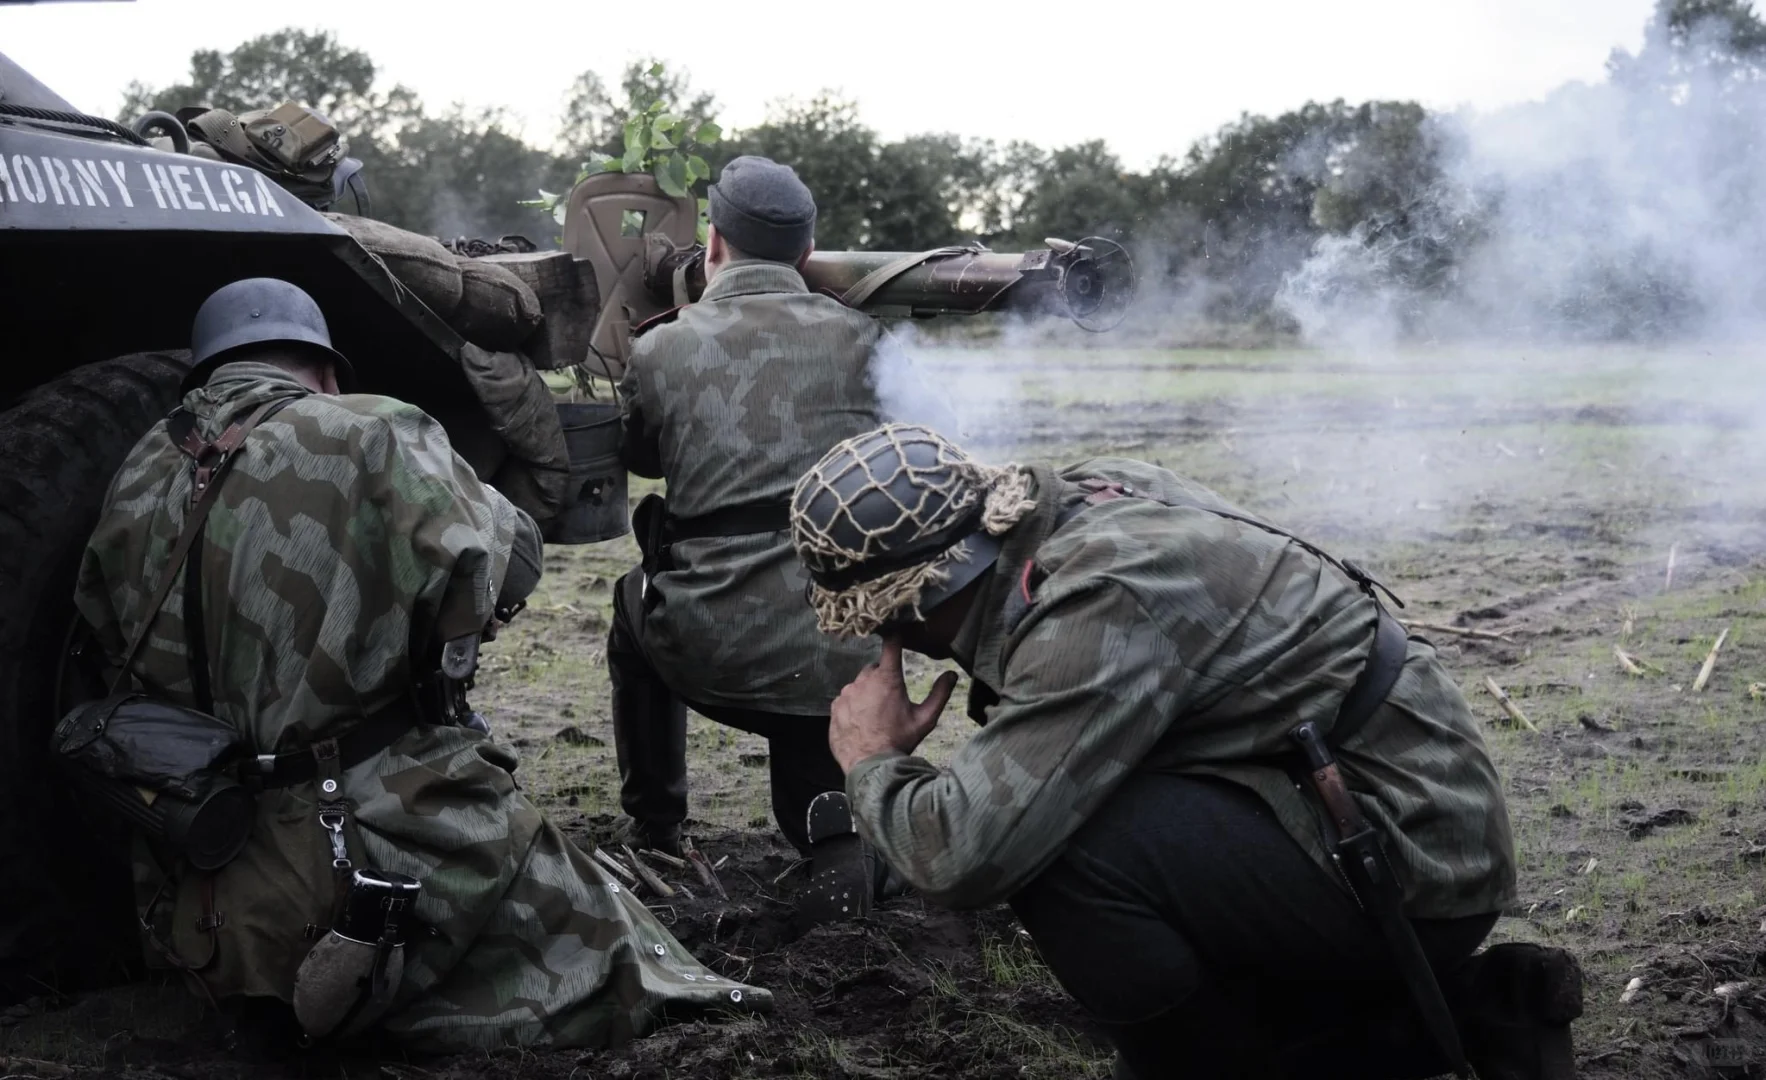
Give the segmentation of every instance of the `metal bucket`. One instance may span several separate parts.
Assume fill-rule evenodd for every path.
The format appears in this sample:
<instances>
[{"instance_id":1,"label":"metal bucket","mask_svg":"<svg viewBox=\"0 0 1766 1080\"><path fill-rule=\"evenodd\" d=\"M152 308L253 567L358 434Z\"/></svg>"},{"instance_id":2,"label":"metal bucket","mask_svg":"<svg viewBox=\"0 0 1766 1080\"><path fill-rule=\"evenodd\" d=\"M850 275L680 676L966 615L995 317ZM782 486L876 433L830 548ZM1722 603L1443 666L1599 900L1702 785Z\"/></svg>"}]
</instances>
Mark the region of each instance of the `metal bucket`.
<instances>
[{"instance_id":1,"label":"metal bucket","mask_svg":"<svg viewBox=\"0 0 1766 1080\"><path fill-rule=\"evenodd\" d=\"M620 458L622 431L620 407L613 403L561 403L556 406L566 442L569 461L569 476L565 508L546 526L546 543L569 544L591 543L615 539L630 532L627 475Z\"/></svg>"}]
</instances>

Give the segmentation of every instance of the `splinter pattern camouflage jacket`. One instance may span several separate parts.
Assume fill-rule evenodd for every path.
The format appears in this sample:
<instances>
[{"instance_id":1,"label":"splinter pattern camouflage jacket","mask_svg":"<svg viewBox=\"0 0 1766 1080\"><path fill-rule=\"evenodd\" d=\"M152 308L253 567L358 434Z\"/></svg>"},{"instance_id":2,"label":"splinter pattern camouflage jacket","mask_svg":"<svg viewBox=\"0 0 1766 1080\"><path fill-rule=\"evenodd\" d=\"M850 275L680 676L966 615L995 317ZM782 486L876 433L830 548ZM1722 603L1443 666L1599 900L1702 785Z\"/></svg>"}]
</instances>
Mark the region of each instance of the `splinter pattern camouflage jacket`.
<instances>
[{"instance_id":1,"label":"splinter pattern camouflage jacket","mask_svg":"<svg viewBox=\"0 0 1766 1080\"><path fill-rule=\"evenodd\" d=\"M314 396L275 366L229 364L185 400L207 439L264 400L296 399L250 435L208 519L203 547L206 628L218 715L245 732L252 753L286 752L341 733L350 722L409 691L417 643L428 640L444 606L484 621L503 578L516 530L534 526L455 455L440 426L413 406L377 396ZM343 773L341 794L353 807L352 861L422 880L418 917L434 931L407 946L406 974L381 1027L412 1047L442 1050L503 1045L600 1046L648 1031L664 1006L766 1007L767 993L720 980L701 968L641 904L560 834L514 786L515 754L468 728L418 725L387 749ZM224 918L202 977L214 994L290 998L295 972L308 947L303 928L327 923L334 892L329 846L315 815L314 780L259 795L253 837L241 856L213 876L213 909ZM133 670L143 685L187 705L191 702L181 623L181 584L160 612L144 612L188 509L192 470L161 424L142 438L115 477L82 567L76 603L114 659L143 617L157 624ZM185 871L155 919L180 958L203 964L212 944L195 926L202 903L200 875Z\"/></svg>"},{"instance_id":2,"label":"splinter pattern camouflage jacket","mask_svg":"<svg viewBox=\"0 0 1766 1080\"><path fill-rule=\"evenodd\" d=\"M637 475L665 478L670 514L687 518L739 504L765 500L787 501L797 479L832 445L883 422L871 370L874 351L887 342L877 321L809 290L789 265L756 261L731 264L714 277L698 302L638 338L622 388L626 417L625 464ZM682 541L672 547L675 568L651 581L661 600L644 619L642 642L652 663L675 692L700 703L797 715L827 715L832 699L878 651L873 642L843 642L819 633L806 598L807 577L784 532Z\"/></svg>"},{"instance_id":3,"label":"splinter pattern camouflage jacket","mask_svg":"<svg viewBox=\"0 0 1766 1080\"><path fill-rule=\"evenodd\" d=\"M999 694L981 729L942 770L915 756L876 755L854 766L847 783L862 829L888 861L931 898L953 906L980 906L1007 898L1053 862L1075 831L1133 770L1211 774L1246 785L1262 796L1294 838L1328 870L1323 815L1274 760L1294 755L1287 735L1299 722L1316 721L1329 740L1336 713L1372 646L1377 606L1338 570L1284 537L1173 500L1233 509L1205 488L1136 460L1096 459L1063 471L1036 470L1037 508L1011 532L956 645L975 679ZM1337 750L1347 782L1369 819L1382 828L1406 882L1406 911L1414 917L1447 918L1501 910L1515 895L1516 873L1509 822L1498 778L1465 699L1424 640L1412 638L1404 671L1384 704ZM1096 476L1130 485L1143 495L1087 505L1058 527L1059 512L1082 502L1075 480Z\"/></svg>"}]
</instances>

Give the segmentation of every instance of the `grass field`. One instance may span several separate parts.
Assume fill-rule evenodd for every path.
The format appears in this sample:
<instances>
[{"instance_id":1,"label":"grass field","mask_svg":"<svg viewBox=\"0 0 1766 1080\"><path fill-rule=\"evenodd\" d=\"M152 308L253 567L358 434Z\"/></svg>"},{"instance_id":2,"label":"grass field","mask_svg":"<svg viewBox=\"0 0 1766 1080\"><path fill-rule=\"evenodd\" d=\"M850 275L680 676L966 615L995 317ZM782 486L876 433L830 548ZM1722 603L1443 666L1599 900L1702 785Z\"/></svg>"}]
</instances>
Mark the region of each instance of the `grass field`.
<instances>
[{"instance_id":1,"label":"grass field","mask_svg":"<svg viewBox=\"0 0 1766 1080\"><path fill-rule=\"evenodd\" d=\"M1416 350L1373 357L1308 353L968 348L927 355L926 375L956 399L974 448L993 460L1130 455L1166 465L1374 570L1407 602L1404 617L1487 634L1428 633L1474 706L1505 782L1522 866L1521 899L1499 923L1494 939L1551 941L1578 951L1588 972L1587 1013L1575 1028L1584 1077L1766 1076L1766 904L1761 877L1766 850L1766 598L1766 400L1743 352ZM699 904L666 912L701 959L776 990L783 1006L774 1018L721 1029L692 1024L615 1056L519 1055L425 1067L431 1075L631 1076L1104 1077L1109 1061L1002 910L958 917L906 901L867 926L792 933L781 914L790 885L788 849L771 834L763 741L692 720L692 824L709 854L729 853L746 872L735 914ZM521 782L543 807L580 836L599 835L619 810L603 650L611 584L637 557L628 539L547 552L546 578L527 611L490 650L477 698L501 737L522 753ZM11 1053L35 1052L64 1024L88 1024L96 1037L117 1019L79 1020L83 1002L17 1024ZM940 761L966 738L968 723L954 707L924 751ZM1504 687L1538 731L1514 727L1483 687L1487 677ZM1726 635L1706 684L1694 685L1718 635ZM918 661L912 675L922 690L937 669ZM1619 648L1643 673L1622 669Z\"/></svg>"}]
</instances>

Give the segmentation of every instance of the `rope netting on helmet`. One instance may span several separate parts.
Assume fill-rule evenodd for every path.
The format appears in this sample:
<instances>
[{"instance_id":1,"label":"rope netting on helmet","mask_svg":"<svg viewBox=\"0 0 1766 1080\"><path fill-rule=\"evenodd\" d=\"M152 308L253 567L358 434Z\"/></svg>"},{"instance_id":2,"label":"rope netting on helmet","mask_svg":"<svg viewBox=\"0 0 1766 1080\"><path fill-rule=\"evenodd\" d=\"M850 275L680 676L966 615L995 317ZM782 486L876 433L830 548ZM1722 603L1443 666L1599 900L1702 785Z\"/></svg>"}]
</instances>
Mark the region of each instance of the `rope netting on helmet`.
<instances>
[{"instance_id":1,"label":"rope netting on helmet","mask_svg":"<svg viewBox=\"0 0 1766 1080\"><path fill-rule=\"evenodd\" d=\"M1004 534L1034 508L1031 474L1019 465L989 466L977 462L936 431L917 425L893 424L838 444L798 481L792 501L792 539L804 563L814 572L827 574L895 555L957 524L980 504L979 526L992 536ZM809 597L822 631L847 636L864 636L905 613L921 619L920 600L929 588L947 581L951 564L969 558L969 545L959 542L926 552L926 558L836 590L812 583Z\"/></svg>"}]
</instances>

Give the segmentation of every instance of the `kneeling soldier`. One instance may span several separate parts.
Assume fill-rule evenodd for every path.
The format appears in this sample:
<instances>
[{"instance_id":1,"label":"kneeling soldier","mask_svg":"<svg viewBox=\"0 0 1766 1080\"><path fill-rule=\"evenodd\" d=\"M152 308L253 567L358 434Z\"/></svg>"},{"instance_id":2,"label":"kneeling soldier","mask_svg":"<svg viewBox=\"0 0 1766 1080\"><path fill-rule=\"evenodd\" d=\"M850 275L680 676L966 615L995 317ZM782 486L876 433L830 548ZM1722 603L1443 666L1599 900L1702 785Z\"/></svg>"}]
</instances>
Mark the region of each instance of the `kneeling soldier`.
<instances>
[{"instance_id":1,"label":"kneeling soldier","mask_svg":"<svg viewBox=\"0 0 1766 1080\"><path fill-rule=\"evenodd\" d=\"M464 698L480 642L512 617L539 580L542 554L534 521L474 475L433 418L400 400L351 392L352 368L333 348L325 318L307 293L280 279L246 279L217 290L197 312L184 407L141 438L114 479L82 566L76 601L127 695L74 711L57 730L66 754L114 743L119 754L83 755L112 778L161 780L182 753L200 780L157 791L156 808L209 785L243 806L237 816L203 814L204 827L144 836L140 876L159 886L140 918L167 963L190 972L208 998L237 1007L258 1034L348 1037L375 1031L411 1049L453 1051L507 1046L604 1047L650 1031L668 1015L768 1007L770 995L708 974L643 905L570 841L516 788L514 752L492 740Z\"/></svg>"},{"instance_id":2,"label":"kneeling soldier","mask_svg":"<svg viewBox=\"0 0 1766 1080\"><path fill-rule=\"evenodd\" d=\"M1516 892L1515 853L1499 780L1466 702L1426 641L1408 637L1377 597L1382 588L1360 569L1231 506L1206 489L1144 462L1104 458L1065 469L982 465L928 428L893 425L840 443L798 482L792 505L793 542L814 580L809 597L824 632L883 638L883 653L834 702L830 737L859 835L930 899L959 908L1009 901L1055 975L1110 1034L1122 1077L1428 1076L1474 1064L1483 1080L1573 1076L1569 1021L1581 1013L1581 970L1566 952L1505 944L1474 954ZM901 649L958 662L973 678L969 714L983 726L943 769L913 755L953 691L955 672L941 676L924 702L912 702L902 680Z\"/></svg>"}]
</instances>

